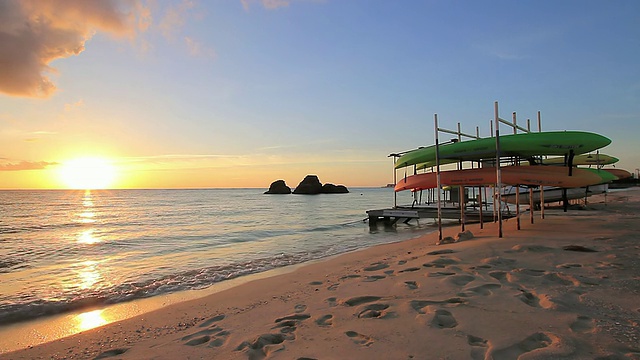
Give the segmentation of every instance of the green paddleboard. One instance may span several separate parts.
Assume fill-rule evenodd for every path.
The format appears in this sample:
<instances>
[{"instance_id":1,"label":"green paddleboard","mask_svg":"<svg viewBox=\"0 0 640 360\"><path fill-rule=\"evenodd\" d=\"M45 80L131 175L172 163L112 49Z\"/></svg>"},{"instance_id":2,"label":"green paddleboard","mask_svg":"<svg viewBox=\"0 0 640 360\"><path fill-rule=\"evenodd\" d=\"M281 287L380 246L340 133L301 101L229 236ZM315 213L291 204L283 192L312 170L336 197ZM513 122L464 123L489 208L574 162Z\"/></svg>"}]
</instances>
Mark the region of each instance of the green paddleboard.
<instances>
[{"instance_id":1,"label":"green paddleboard","mask_svg":"<svg viewBox=\"0 0 640 360\"><path fill-rule=\"evenodd\" d=\"M587 153L598 149L610 144L611 140L599 134L577 131L556 131L552 132L523 133L500 136L501 156L517 156L525 158L544 155L561 156L568 155L571 149L575 155ZM492 158L496 156L496 142L494 137L460 142L440 144L439 149L440 159L444 159L446 164L457 161L473 161ZM436 155L436 149L435 145L407 152L396 160L395 169L425 163L435 163Z\"/></svg>"},{"instance_id":2,"label":"green paddleboard","mask_svg":"<svg viewBox=\"0 0 640 360\"><path fill-rule=\"evenodd\" d=\"M602 181L601 184L608 183L614 181L618 179L618 177L606 171L598 169L586 168L580 168L580 169L589 171L596 174L601 177Z\"/></svg>"}]
</instances>

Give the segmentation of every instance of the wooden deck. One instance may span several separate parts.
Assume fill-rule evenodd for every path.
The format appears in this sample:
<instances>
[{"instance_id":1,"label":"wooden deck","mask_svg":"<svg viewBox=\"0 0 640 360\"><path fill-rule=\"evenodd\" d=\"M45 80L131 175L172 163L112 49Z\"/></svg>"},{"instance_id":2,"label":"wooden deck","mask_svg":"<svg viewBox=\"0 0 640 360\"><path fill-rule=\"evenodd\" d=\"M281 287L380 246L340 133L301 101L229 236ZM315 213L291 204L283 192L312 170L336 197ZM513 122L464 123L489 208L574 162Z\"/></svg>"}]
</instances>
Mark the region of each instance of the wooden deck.
<instances>
[{"instance_id":1,"label":"wooden deck","mask_svg":"<svg viewBox=\"0 0 640 360\"><path fill-rule=\"evenodd\" d=\"M414 219L431 219L437 222L438 215L438 211L436 207L430 207L421 206L411 207L409 206L405 207L399 206L394 208L369 210L367 211L369 226L376 226L380 221L386 225L393 225L400 221L406 223ZM456 207L443 207L441 210L442 219L451 220L456 220L461 221L460 213L460 209ZM480 222L480 213L477 209L467 208L464 213L465 223ZM494 220L493 211L489 209L482 212L482 217L484 222L490 222ZM503 218L507 218L514 215L503 212Z\"/></svg>"}]
</instances>

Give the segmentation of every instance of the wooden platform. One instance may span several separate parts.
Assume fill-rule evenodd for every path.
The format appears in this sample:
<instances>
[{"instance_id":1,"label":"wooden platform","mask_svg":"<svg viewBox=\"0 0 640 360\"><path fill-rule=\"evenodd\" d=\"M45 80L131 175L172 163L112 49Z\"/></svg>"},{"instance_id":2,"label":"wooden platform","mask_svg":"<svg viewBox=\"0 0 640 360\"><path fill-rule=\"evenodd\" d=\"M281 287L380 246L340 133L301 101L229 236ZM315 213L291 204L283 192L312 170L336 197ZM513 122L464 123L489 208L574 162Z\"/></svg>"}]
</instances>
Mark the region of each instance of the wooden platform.
<instances>
[{"instance_id":1,"label":"wooden platform","mask_svg":"<svg viewBox=\"0 0 640 360\"><path fill-rule=\"evenodd\" d=\"M393 225L400 221L406 223L414 219L430 219L437 221L438 215L438 211L436 207L427 207L423 206L417 207L404 207L400 206L394 208L370 210L366 211L370 226L376 226L380 221L387 225ZM459 208L445 207L441 209L442 219L461 221ZM465 210L464 216L465 218L465 223L476 222L480 222L480 211L469 208ZM482 212L483 221L490 222L494 220L492 210L486 210ZM511 217L512 215L503 212L503 218Z\"/></svg>"}]
</instances>

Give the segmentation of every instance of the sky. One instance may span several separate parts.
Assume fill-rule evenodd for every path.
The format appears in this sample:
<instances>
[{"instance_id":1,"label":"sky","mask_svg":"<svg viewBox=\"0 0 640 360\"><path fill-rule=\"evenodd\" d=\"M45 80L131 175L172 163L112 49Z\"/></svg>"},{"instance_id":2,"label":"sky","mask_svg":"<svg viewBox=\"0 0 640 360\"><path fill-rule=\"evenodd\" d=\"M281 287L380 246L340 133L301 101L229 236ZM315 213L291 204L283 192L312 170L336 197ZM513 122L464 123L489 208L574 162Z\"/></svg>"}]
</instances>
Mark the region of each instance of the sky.
<instances>
[{"instance_id":1,"label":"sky","mask_svg":"<svg viewBox=\"0 0 640 360\"><path fill-rule=\"evenodd\" d=\"M500 117L511 121L513 111L522 126L528 118L537 131L537 111L541 112L542 130L579 130L600 133L613 141L600 152L620 158L615 166L635 173L640 166L640 2L633 0L482 0L214 0L210 1L0 0L0 189L32 189L98 185L113 188L265 188L280 178L293 188L308 174L317 174L321 182L356 186L382 186L393 181L393 164L389 154L434 144L434 114L438 114L440 128L455 130L459 122L462 132L489 136L495 101L499 103ZM506 125L500 125L501 134L513 131ZM70 177L87 179L75 184Z\"/></svg>"}]
</instances>

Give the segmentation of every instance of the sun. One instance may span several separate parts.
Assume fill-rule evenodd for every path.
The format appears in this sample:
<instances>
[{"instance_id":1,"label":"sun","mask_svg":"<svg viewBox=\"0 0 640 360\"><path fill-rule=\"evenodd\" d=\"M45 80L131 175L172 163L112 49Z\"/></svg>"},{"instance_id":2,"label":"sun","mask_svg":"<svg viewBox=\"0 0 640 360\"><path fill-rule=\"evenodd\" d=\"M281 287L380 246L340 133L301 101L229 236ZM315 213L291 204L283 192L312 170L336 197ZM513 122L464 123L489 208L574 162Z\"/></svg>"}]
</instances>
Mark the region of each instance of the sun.
<instances>
[{"instance_id":1,"label":"sun","mask_svg":"<svg viewBox=\"0 0 640 360\"><path fill-rule=\"evenodd\" d=\"M116 169L109 161L99 158L81 158L70 160L63 163L60 169L60 176L65 185L70 189L79 189L83 190L104 189L109 188L113 183L116 176Z\"/></svg>"}]
</instances>

